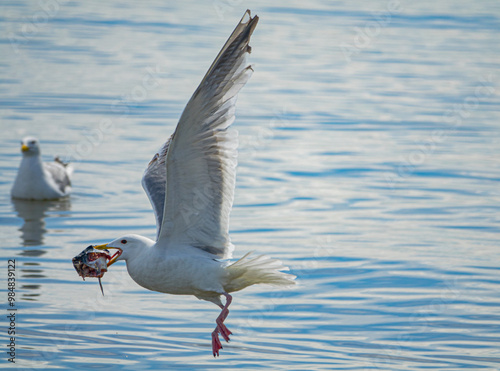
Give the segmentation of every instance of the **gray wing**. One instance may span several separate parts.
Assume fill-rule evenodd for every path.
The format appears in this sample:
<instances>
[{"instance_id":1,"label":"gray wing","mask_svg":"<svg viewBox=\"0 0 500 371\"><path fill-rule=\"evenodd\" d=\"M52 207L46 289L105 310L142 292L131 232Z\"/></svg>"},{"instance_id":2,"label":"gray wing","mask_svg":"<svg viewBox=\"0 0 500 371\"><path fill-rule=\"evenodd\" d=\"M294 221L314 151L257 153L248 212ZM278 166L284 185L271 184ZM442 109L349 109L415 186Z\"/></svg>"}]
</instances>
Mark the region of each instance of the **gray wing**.
<instances>
[{"instance_id":1,"label":"gray wing","mask_svg":"<svg viewBox=\"0 0 500 371\"><path fill-rule=\"evenodd\" d=\"M227 41L188 103L180 119L166 152L166 170L167 182L163 212L158 239L166 241L162 246L172 249L184 245L194 246L222 258L230 258L233 247L228 236L229 224L229 215L233 201L235 182L235 170L237 162L237 132L229 128L234 120L236 96L254 71L246 62L246 57L250 52L249 40L258 22L258 16L252 18L248 10Z\"/></svg>"},{"instance_id":2,"label":"gray wing","mask_svg":"<svg viewBox=\"0 0 500 371\"><path fill-rule=\"evenodd\" d=\"M44 168L50 175L59 189L62 193L66 193L70 190L67 188L71 187L71 182L70 178L72 171L71 165L63 163L56 157L54 162L47 163L43 163Z\"/></svg>"},{"instance_id":3,"label":"gray wing","mask_svg":"<svg viewBox=\"0 0 500 371\"><path fill-rule=\"evenodd\" d=\"M172 137L172 135L167 141L153 157L144 173L142 180L142 185L149 199L155 213L157 228L157 240L158 238L162 223L165 199L166 183L167 178L166 173L167 169L166 164L166 157Z\"/></svg>"}]
</instances>

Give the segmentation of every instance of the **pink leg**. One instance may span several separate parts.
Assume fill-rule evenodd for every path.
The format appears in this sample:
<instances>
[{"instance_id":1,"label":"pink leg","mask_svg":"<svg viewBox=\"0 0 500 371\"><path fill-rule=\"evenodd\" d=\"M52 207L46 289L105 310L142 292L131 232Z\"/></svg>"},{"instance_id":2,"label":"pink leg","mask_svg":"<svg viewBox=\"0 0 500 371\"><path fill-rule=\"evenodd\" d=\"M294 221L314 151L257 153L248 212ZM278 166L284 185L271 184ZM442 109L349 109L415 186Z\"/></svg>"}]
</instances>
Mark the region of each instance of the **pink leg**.
<instances>
[{"instance_id":1,"label":"pink leg","mask_svg":"<svg viewBox=\"0 0 500 371\"><path fill-rule=\"evenodd\" d=\"M212 333L212 348L214 357L219 355L219 351L222 347L218 334L220 333L226 342L229 342L229 335L232 334L223 323L227 317L229 313L228 307L231 304L232 298L228 293L222 293L226 298L226 304L223 306L221 306L222 310L219 316L217 317L216 322L217 325L215 329Z\"/></svg>"}]
</instances>

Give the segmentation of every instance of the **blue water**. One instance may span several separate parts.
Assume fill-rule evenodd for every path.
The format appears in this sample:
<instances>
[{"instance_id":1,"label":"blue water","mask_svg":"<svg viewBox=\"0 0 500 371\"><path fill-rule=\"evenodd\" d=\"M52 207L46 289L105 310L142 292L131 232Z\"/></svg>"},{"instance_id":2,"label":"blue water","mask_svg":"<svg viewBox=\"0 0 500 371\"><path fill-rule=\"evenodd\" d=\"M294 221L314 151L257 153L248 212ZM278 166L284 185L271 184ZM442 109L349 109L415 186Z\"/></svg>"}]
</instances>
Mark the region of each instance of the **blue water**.
<instances>
[{"instance_id":1,"label":"blue water","mask_svg":"<svg viewBox=\"0 0 500 371\"><path fill-rule=\"evenodd\" d=\"M7 363L7 328L0 330L0 367L27 369L138 369L415 370L500 370L500 50L500 3L495 1L308 1L269 2L261 1L109 2L55 1L3 1L0 6L0 210L1 256L0 283L6 304L7 260L17 260L16 364ZM144 290L129 278L123 263L117 264L104 276L104 298L94 280L81 281L72 267L71 258L91 243L105 243L127 232L155 237L155 219L140 183L142 172L155 151L169 137L188 99L246 8L262 18L252 39L254 75L239 96L235 126L240 132L239 167L230 229L238 258L251 249L283 260L298 277L298 285L290 291L256 286L235 294L227 324L234 334L217 359L212 358L209 339L219 308L191 297L169 296ZM57 154L75 163L74 192L69 200L57 202L13 202L8 195L20 161L19 140L27 134L39 137L45 160Z\"/></svg>"}]
</instances>

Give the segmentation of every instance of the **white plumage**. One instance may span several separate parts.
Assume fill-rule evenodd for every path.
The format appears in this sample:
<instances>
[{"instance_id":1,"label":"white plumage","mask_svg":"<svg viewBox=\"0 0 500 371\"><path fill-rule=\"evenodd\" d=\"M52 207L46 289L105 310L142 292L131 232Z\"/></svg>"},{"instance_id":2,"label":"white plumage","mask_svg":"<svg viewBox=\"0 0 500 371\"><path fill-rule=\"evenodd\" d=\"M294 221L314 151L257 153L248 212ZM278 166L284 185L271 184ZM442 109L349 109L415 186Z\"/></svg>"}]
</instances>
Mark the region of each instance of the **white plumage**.
<instances>
[{"instance_id":1,"label":"white plumage","mask_svg":"<svg viewBox=\"0 0 500 371\"><path fill-rule=\"evenodd\" d=\"M61 198L69 195L71 191L71 177L73 169L71 165L65 164L56 157L54 162L46 163L42 162L39 142L36 138L30 137L25 137L21 143L21 149L23 157L14 183L11 192L12 197L20 199L37 200L51 200Z\"/></svg>"},{"instance_id":2,"label":"white plumage","mask_svg":"<svg viewBox=\"0 0 500 371\"><path fill-rule=\"evenodd\" d=\"M219 332L227 342L231 333L224 324L232 297L228 294L259 283L282 285L294 284L294 276L280 271L287 269L279 261L263 256L252 257L249 253L235 263L219 260L230 258L234 248L229 239L229 215L233 200L237 159L237 134L230 126L234 120L236 96L254 71L246 62L246 57L250 52L249 39L259 20L247 11L215 60L188 103L173 134L149 163L142 180L143 186L151 202L157 220L157 241L145 237L129 234L104 245L95 246L96 249L118 249L117 254L108 262L108 266L119 260L126 260L127 270L134 281L147 289L171 294L190 295L215 303L223 310L216 320L217 326L212 335L212 350L215 357L222 347L218 337ZM221 296L225 296L226 304L222 305Z\"/></svg>"}]
</instances>

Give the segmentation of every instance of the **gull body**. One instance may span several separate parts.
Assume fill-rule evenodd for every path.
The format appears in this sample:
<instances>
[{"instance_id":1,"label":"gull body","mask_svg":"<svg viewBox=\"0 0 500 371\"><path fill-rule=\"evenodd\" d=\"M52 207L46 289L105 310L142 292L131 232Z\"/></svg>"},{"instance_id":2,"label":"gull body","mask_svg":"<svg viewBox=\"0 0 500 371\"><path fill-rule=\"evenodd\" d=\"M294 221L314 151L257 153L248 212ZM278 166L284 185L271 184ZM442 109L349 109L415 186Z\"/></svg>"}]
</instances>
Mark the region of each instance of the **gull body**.
<instances>
[{"instance_id":1,"label":"gull body","mask_svg":"<svg viewBox=\"0 0 500 371\"><path fill-rule=\"evenodd\" d=\"M11 192L12 198L32 200L52 200L68 196L71 191L71 182L72 168L70 165L62 163L56 156L55 162L46 163L42 162L39 141L33 137L26 137L21 141L22 160L14 183Z\"/></svg>"},{"instance_id":2,"label":"gull body","mask_svg":"<svg viewBox=\"0 0 500 371\"><path fill-rule=\"evenodd\" d=\"M161 248L156 248L156 242L140 235L127 235L108 244L108 248L122 248L123 252L118 260L125 260L128 273L136 283L150 290L171 294L213 296L218 298L224 290L223 284L224 272L224 263L216 260L210 255L188 245L173 254L165 254ZM127 241L126 248L121 241Z\"/></svg>"},{"instance_id":3,"label":"gull body","mask_svg":"<svg viewBox=\"0 0 500 371\"><path fill-rule=\"evenodd\" d=\"M193 295L200 299L212 302L218 306L222 306L221 295L241 290L251 285L259 283L281 285L292 285L294 276L279 271L286 269L281 262L262 255L254 257L249 253L235 263L225 260L218 259L218 257L190 245L176 245L173 251L165 253L163 243L159 243L141 235L127 234L107 244L96 246L97 249L118 249L121 253L108 266L117 261L126 261L127 270L132 279L138 284L147 289L169 294L184 295Z\"/></svg>"},{"instance_id":4,"label":"gull body","mask_svg":"<svg viewBox=\"0 0 500 371\"><path fill-rule=\"evenodd\" d=\"M230 262L234 248L229 239L229 214L233 203L237 157L237 134L232 128L237 93L242 88L253 72L252 66L246 64L246 57L251 51L249 44L250 37L258 22L258 16L251 17L248 10L227 41L188 103L173 134L153 157L143 175L142 184L151 202L156 217L157 227L156 241L138 235L128 234L103 245L95 246L96 249L117 249L107 266L124 259L128 272L135 282L147 289L170 294L189 295L215 303L223 310L216 320L216 327L212 334L212 353L217 357L222 346L219 339L219 333L227 342L231 333L223 323L229 312L232 297L230 293L255 284L291 285L295 277L281 271L288 269L279 261L263 256L247 254L236 262ZM225 296L225 304L220 300Z\"/></svg>"}]
</instances>

